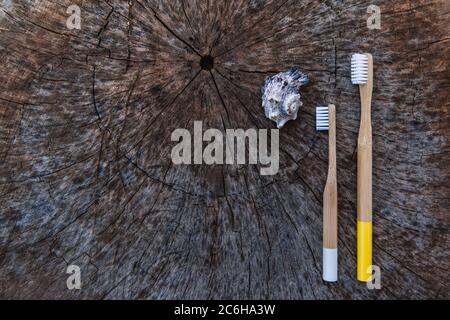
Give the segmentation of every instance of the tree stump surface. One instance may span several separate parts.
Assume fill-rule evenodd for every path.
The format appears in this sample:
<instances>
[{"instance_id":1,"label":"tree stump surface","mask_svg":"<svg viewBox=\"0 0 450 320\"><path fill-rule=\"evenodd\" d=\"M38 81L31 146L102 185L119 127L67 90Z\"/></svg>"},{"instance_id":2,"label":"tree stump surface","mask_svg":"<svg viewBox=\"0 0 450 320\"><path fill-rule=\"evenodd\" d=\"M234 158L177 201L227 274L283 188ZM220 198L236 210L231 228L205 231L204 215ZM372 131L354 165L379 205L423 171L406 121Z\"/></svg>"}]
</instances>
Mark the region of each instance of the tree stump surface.
<instances>
[{"instance_id":1,"label":"tree stump surface","mask_svg":"<svg viewBox=\"0 0 450 320\"><path fill-rule=\"evenodd\" d=\"M450 148L450 1L393 1L245 0L215 1L188 0L66 1L0 0L0 298L101 299L333 299L450 298L449 212ZM171 134L177 127L192 131L194 121L203 121L203 126L220 130L242 128L274 129L274 124L264 117L259 90L267 77L295 66L310 75L311 84L302 90L304 104L296 121L290 122L280 132L280 171L275 176L261 176L256 165L173 165L170 156L173 145ZM359 90L350 82L350 56L356 52L371 52L375 62L375 80L373 101L374 163L374 263L381 268L382 290L370 290L356 279L356 146L359 123ZM327 173L327 135L315 132L315 106L332 103L337 105L340 282L326 285L321 278L322 233L322 195ZM81 267L81 290L67 290L68 265ZM381 7L381 30L367 28L368 6L373 4ZM81 9L81 30L67 28L68 7L76 3Z\"/></svg>"}]
</instances>

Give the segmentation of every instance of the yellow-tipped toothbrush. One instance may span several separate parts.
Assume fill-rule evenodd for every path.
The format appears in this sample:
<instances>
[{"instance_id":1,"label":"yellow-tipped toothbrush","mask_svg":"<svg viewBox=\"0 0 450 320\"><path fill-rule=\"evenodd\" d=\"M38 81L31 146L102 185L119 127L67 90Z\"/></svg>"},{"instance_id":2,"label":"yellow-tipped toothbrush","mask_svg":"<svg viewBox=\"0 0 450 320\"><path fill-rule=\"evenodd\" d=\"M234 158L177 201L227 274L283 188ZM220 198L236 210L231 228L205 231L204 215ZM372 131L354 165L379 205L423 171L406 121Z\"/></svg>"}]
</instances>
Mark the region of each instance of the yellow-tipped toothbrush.
<instances>
[{"instance_id":1,"label":"yellow-tipped toothbrush","mask_svg":"<svg viewBox=\"0 0 450 320\"><path fill-rule=\"evenodd\" d=\"M372 137L371 114L371 106L373 86L373 59L371 54L355 54L352 56L351 69L351 76L353 84L359 85L361 100L361 117L357 151L358 160L357 161L357 277L359 281L368 282L372 280Z\"/></svg>"}]
</instances>

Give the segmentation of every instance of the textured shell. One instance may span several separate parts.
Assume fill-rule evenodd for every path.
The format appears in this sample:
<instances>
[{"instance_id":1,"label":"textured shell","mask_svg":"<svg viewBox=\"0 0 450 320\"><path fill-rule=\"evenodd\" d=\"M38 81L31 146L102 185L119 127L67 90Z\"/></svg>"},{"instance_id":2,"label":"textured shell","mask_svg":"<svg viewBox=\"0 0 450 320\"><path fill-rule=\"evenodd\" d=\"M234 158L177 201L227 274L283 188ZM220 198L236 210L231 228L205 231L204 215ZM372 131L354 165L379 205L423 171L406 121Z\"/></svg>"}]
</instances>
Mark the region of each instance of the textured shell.
<instances>
[{"instance_id":1,"label":"textured shell","mask_svg":"<svg viewBox=\"0 0 450 320\"><path fill-rule=\"evenodd\" d=\"M262 105L265 111L266 117L277 123L277 127L281 128L290 120L296 120L298 112L303 103L301 101L301 96L299 92L300 87L309 83L309 79L307 75L301 72L297 68L293 68L288 71L277 74L267 79L261 90L262 98Z\"/></svg>"}]
</instances>

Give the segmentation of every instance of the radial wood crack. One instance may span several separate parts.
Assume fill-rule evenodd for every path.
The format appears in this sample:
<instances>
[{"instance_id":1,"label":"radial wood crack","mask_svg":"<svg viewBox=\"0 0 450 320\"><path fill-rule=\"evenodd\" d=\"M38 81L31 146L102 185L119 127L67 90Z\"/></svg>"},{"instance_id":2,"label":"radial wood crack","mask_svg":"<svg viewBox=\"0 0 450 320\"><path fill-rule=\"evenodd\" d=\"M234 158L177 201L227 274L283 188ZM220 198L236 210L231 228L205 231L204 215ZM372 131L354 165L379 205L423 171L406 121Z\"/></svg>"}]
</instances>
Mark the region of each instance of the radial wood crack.
<instances>
[{"instance_id":1,"label":"radial wood crack","mask_svg":"<svg viewBox=\"0 0 450 320\"><path fill-rule=\"evenodd\" d=\"M369 1L316 1L237 0L221 1L181 0L40 1L3 1L0 11L0 284L0 299L44 299L329 299L450 298L450 216L450 125L449 90L450 84L449 1L376 1L382 15L380 31L367 28ZM260 89L267 77L297 66L311 78L311 84L301 90L304 103L297 118L280 131L280 170L276 176L261 176L255 165L174 165L171 160L173 130L194 128L194 121L203 121L203 129L274 129L261 106ZM374 260L382 272L382 290L371 290L356 281L356 147L360 116L358 88L350 83L350 56L356 52L371 52L375 60L375 82L373 102L374 164ZM322 194L327 174L327 139L316 132L314 107L329 103L337 105L337 152L339 203L340 282L331 287L321 281L322 240ZM78 265L82 273L82 290L67 290L67 266ZM66 28L67 8L74 3L80 6L81 30Z\"/></svg>"}]
</instances>

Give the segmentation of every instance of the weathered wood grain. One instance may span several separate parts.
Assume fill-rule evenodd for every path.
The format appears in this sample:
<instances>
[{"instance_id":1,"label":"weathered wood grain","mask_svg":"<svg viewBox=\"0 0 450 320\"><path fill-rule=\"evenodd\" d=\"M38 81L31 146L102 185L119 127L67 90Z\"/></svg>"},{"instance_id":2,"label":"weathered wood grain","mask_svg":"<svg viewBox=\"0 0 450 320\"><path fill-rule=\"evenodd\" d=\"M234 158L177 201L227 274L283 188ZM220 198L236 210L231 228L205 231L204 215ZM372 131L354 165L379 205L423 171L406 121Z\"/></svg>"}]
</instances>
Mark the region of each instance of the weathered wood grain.
<instances>
[{"instance_id":1,"label":"weathered wood grain","mask_svg":"<svg viewBox=\"0 0 450 320\"><path fill-rule=\"evenodd\" d=\"M70 1L0 0L0 298L167 299L248 299L449 298L450 258L450 159L450 3L446 0L427 1L247 0L213 1L190 0ZM273 177L261 177L256 166L172 166L170 135L175 128L193 129L193 122L201 119L208 128L274 128L264 116L258 91L267 76L297 66L310 75L312 82L303 92L305 103L297 121L289 123L281 132L280 173ZM356 145L359 122L359 91L350 81L350 57L353 52L371 51L375 61L375 80L373 104L374 157L374 262L382 269L382 289L371 291L356 281ZM314 131L314 109L317 104L336 103L338 144L340 283L328 286L321 278L322 222L322 194L327 172L327 137ZM82 290L69 291L66 287L66 267L72 263L82 267ZM66 29L67 7L73 3L81 6L82 30ZM382 13L382 30L371 30L366 27L368 5L380 5ZM201 70L199 59L208 54L215 58L213 70Z\"/></svg>"}]
</instances>

